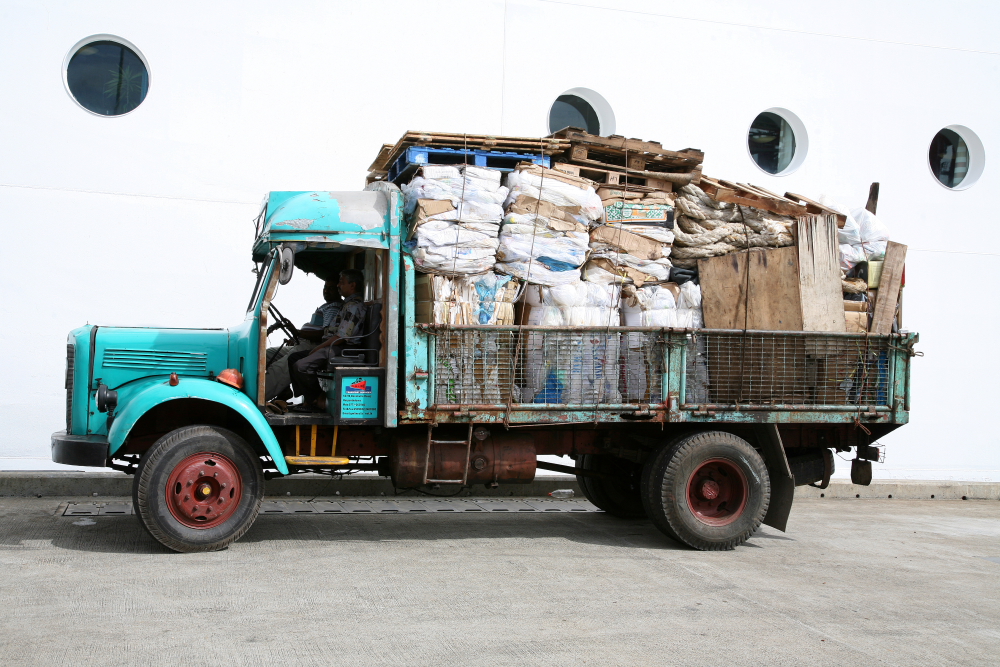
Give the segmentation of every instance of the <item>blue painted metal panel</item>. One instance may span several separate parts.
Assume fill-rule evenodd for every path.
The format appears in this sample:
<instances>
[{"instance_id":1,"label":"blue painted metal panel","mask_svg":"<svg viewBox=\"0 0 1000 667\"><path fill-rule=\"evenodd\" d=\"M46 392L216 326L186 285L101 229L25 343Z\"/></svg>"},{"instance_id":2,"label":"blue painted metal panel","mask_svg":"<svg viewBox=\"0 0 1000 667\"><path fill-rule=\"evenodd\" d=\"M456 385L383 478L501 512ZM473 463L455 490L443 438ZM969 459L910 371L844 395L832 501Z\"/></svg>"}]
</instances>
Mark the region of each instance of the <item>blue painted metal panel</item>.
<instances>
[{"instance_id":1,"label":"blue painted metal panel","mask_svg":"<svg viewBox=\"0 0 1000 667\"><path fill-rule=\"evenodd\" d=\"M411 256L405 253L402 257L404 287L400 301L402 309L404 358L404 380L405 394L400 409L405 419L421 421L428 417L423 413L429 405L429 387L431 383L430 374L431 366L428 354L428 334L415 327L415 266Z\"/></svg>"},{"instance_id":2,"label":"blue painted metal panel","mask_svg":"<svg viewBox=\"0 0 1000 667\"><path fill-rule=\"evenodd\" d=\"M167 381L157 378L151 378L124 386L119 393L119 404L121 408L114 420L108 434L110 446L109 453L114 454L122 445L140 417L153 408L167 401L181 399L196 399L209 401L229 407L245 418L258 434L279 472L288 474L288 468L284 456L271 428L260 411L246 395L235 388L210 380L184 377L177 386L171 386Z\"/></svg>"}]
</instances>

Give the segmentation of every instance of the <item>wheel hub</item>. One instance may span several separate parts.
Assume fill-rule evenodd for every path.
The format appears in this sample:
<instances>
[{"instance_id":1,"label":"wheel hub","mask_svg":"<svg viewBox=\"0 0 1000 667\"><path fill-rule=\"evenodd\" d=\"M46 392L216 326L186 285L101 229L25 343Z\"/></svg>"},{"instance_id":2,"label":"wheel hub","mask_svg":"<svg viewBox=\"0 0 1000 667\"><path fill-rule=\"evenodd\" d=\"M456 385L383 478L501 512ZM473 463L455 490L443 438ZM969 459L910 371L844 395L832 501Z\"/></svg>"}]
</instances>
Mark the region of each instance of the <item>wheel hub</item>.
<instances>
[{"instance_id":1,"label":"wheel hub","mask_svg":"<svg viewBox=\"0 0 1000 667\"><path fill-rule=\"evenodd\" d=\"M216 453L203 452L185 458L175 466L168 479L165 491L167 506L172 516L184 526L199 529L207 529L225 522L238 507L242 494L242 485L239 470L231 460Z\"/></svg>"},{"instance_id":2,"label":"wheel hub","mask_svg":"<svg viewBox=\"0 0 1000 667\"><path fill-rule=\"evenodd\" d=\"M718 483L710 479L702 481L698 491L702 500L713 500L718 497L720 489Z\"/></svg>"},{"instance_id":3,"label":"wheel hub","mask_svg":"<svg viewBox=\"0 0 1000 667\"><path fill-rule=\"evenodd\" d=\"M727 525L737 520L742 514L746 506L749 493L749 487L742 469L732 461L720 458L714 458L701 463L692 473L687 484L687 494L688 505L696 519L708 525L715 526Z\"/></svg>"}]
</instances>

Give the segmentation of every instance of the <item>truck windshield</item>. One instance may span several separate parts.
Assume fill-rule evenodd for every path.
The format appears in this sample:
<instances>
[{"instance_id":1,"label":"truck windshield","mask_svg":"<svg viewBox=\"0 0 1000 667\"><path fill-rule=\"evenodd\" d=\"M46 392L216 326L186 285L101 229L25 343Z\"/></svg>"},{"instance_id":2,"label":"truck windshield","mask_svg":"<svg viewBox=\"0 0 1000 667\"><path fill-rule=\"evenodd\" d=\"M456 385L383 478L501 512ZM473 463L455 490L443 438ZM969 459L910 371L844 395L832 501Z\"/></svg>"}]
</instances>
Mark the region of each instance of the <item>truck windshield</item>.
<instances>
[{"instance_id":1,"label":"truck windshield","mask_svg":"<svg viewBox=\"0 0 1000 667\"><path fill-rule=\"evenodd\" d=\"M253 293L247 308L247 312L254 310L259 298L264 285L266 276L270 273L270 268L276 254L272 251L257 267L257 277Z\"/></svg>"}]
</instances>

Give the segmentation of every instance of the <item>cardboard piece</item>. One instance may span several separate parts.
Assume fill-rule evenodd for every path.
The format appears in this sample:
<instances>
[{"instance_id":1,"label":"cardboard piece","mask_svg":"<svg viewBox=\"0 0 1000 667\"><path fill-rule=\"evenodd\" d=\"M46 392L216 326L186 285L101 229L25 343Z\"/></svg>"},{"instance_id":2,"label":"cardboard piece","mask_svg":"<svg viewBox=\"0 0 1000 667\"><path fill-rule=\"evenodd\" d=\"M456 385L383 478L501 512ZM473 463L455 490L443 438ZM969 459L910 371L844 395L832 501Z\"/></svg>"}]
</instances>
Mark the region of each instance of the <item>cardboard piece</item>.
<instances>
[{"instance_id":1,"label":"cardboard piece","mask_svg":"<svg viewBox=\"0 0 1000 667\"><path fill-rule=\"evenodd\" d=\"M640 259L655 260L663 257L662 244L652 240L627 231L623 229L604 226L600 226L591 231L591 241L605 243L622 249L627 253Z\"/></svg>"},{"instance_id":2,"label":"cardboard piece","mask_svg":"<svg viewBox=\"0 0 1000 667\"><path fill-rule=\"evenodd\" d=\"M602 199L616 200L620 199L639 200L643 199L643 193L634 191L625 190L620 188L601 187L597 189L597 195Z\"/></svg>"},{"instance_id":3,"label":"cardboard piece","mask_svg":"<svg viewBox=\"0 0 1000 667\"><path fill-rule=\"evenodd\" d=\"M528 162L522 162L517 165L516 170L521 172L525 172L548 179L554 179L585 190L594 187L594 182L588 179L573 175L554 169L550 169Z\"/></svg>"},{"instance_id":4,"label":"cardboard piece","mask_svg":"<svg viewBox=\"0 0 1000 667\"><path fill-rule=\"evenodd\" d=\"M455 210L455 206L448 200L419 199L413 217L413 227L426 223L431 216L437 215Z\"/></svg>"},{"instance_id":5,"label":"cardboard piece","mask_svg":"<svg viewBox=\"0 0 1000 667\"><path fill-rule=\"evenodd\" d=\"M531 215L535 214L548 218L550 228L557 231L571 231L586 232L588 227L576 219L573 215L580 215L581 211L579 206L567 207L561 207L548 202L521 195L508 207L507 212L522 215Z\"/></svg>"},{"instance_id":6,"label":"cardboard piece","mask_svg":"<svg viewBox=\"0 0 1000 667\"><path fill-rule=\"evenodd\" d=\"M655 281L655 279L648 275L631 267L625 266L616 266L603 257L589 260L593 265L606 271L632 279L636 286L640 287L646 282Z\"/></svg>"},{"instance_id":7,"label":"cardboard piece","mask_svg":"<svg viewBox=\"0 0 1000 667\"><path fill-rule=\"evenodd\" d=\"M863 312L867 313L868 307L868 303L863 301L849 301L845 300L843 303L845 312Z\"/></svg>"},{"instance_id":8,"label":"cardboard piece","mask_svg":"<svg viewBox=\"0 0 1000 667\"><path fill-rule=\"evenodd\" d=\"M869 260L868 265L868 285L869 289L877 289L879 285L881 275L884 264L884 260Z\"/></svg>"},{"instance_id":9,"label":"cardboard piece","mask_svg":"<svg viewBox=\"0 0 1000 667\"><path fill-rule=\"evenodd\" d=\"M850 333L865 333L868 329L868 316L867 312L845 311L846 331Z\"/></svg>"}]
</instances>

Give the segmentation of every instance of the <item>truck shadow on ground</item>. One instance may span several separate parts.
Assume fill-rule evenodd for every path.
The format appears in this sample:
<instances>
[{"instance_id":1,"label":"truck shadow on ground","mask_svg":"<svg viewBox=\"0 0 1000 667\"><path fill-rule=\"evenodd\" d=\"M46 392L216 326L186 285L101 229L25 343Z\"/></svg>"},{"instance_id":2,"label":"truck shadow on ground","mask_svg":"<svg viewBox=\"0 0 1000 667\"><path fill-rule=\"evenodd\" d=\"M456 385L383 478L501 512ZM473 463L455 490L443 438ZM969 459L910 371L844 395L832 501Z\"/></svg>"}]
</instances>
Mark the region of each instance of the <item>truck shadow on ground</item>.
<instances>
[{"instance_id":1,"label":"truck shadow on ground","mask_svg":"<svg viewBox=\"0 0 1000 667\"><path fill-rule=\"evenodd\" d=\"M319 542L415 543L442 544L457 540L478 540L500 542L507 540L545 540L560 539L575 543L615 549L650 549L664 551L689 551L688 547L669 538L644 519L620 519L603 513L515 514L492 513L479 515L459 514L406 515L402 514L301 515L261 515L250 530L230 549L274 543ZM173 554L149 535L134 516L58 517L50 521L15 522L1 531L0 550L30 549L33 541L50 541L55 548L96 553ZM757 538L792 540L767 530L762 530L743 546L759 548Z\"/></svg>"}]
</instances>

